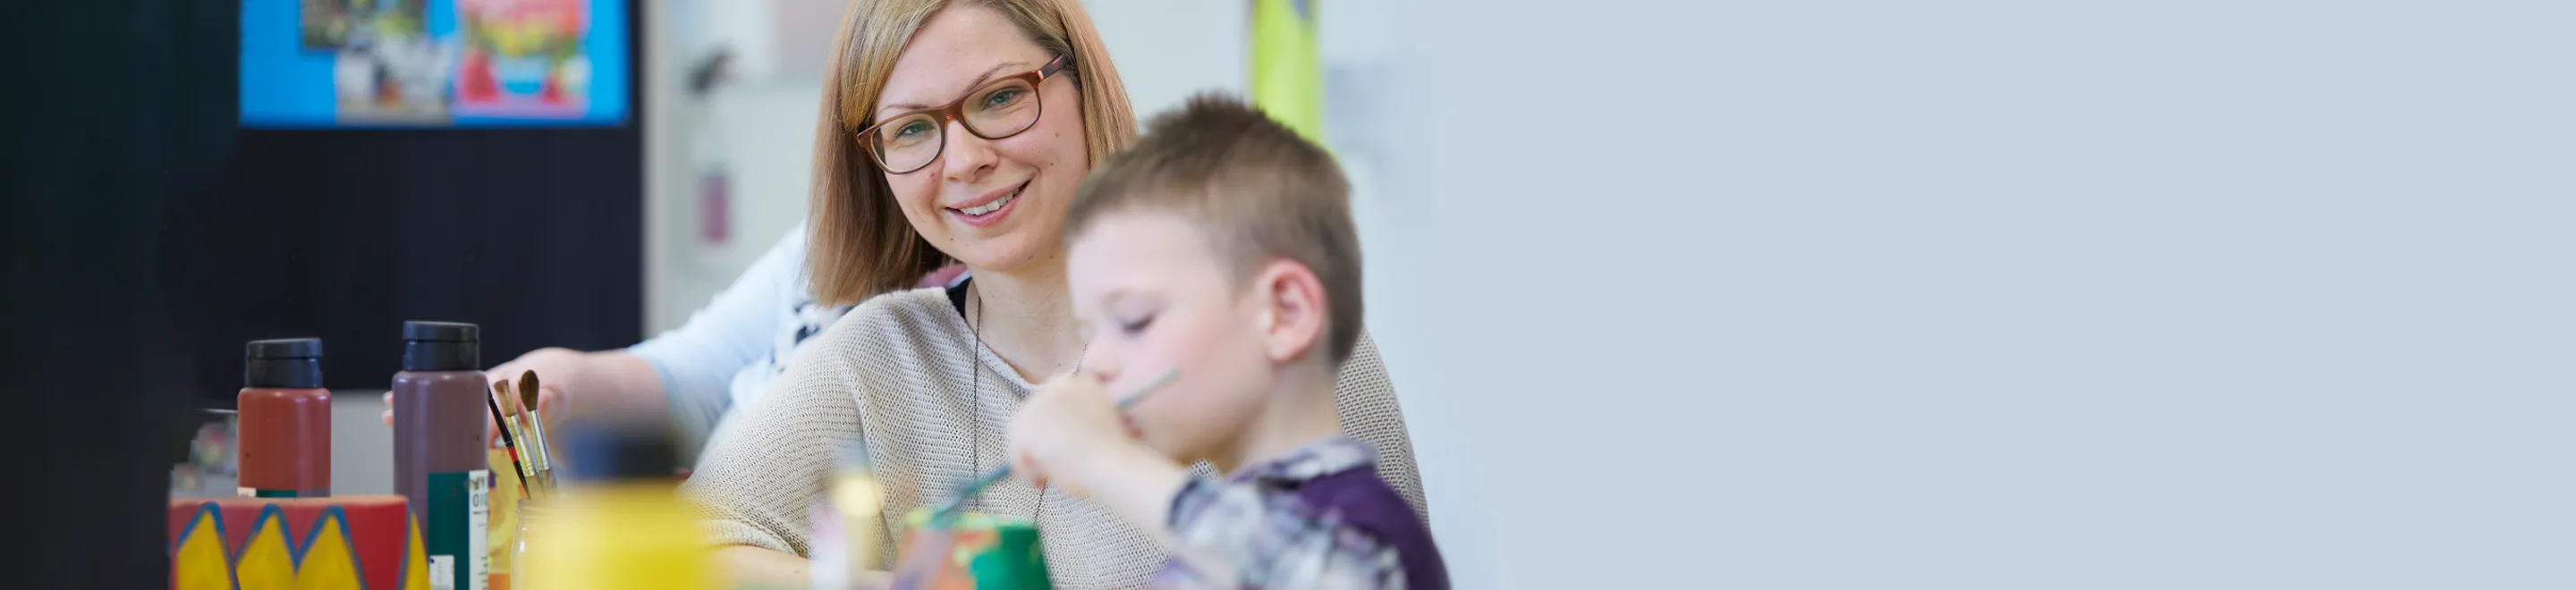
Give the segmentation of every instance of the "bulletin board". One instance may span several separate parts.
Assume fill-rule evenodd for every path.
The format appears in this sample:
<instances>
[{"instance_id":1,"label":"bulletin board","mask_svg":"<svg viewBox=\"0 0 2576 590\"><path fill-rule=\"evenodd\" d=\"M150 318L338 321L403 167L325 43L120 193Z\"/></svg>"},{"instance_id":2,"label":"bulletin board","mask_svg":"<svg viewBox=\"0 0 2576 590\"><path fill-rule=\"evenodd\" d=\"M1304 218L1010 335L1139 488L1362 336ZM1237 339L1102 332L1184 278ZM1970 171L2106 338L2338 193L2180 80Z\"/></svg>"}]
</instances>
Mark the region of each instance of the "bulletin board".
<instances>
[{"instance_id":1,"label":"bulletin board","mask_svg":"<svg viewBox=\"0 0 2576 590\"><path fill-rule=\"evenodd\" d=\"M549 126L617 126L627 122L631 68L627 2L620 0L242 0L239 123L246 128Z\"/></svg>"}]
</instances>

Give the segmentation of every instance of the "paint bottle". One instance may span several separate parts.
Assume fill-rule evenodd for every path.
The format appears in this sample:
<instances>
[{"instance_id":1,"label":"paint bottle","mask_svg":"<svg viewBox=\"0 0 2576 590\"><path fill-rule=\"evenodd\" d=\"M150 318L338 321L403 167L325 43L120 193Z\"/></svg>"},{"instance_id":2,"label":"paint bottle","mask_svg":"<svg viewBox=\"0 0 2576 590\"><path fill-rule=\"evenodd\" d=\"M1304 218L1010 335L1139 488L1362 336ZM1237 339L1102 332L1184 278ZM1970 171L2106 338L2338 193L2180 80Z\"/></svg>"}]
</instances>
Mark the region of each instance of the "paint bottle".
<instances>
[{"instance_id":1,"label":"paint bottle","mask_svg":"<svg viewBox=\"0 0 2576 590\"><path fill-rule=\"evenodd\" d=\"M829 492L808 511L813 527L809 583L818 590L838 590L857 587L862 572L887 571L891 568L887 541L882 540L887 531L883 517L883 489L876 476L864 441L851 441L840 449L838 464L827 486Z\"/></svg>"},{"instance_id":2,"label":"paint bottle","mask_svg":"<svg viewBox=\"0 0 2576 590\"><path fill-rule=\"evenodd\" d=\"M406 497L419 529L427 560L430 587L463 590L487 590L490 554L487 533L491 472L486 461L489 381L479 369L479 326L463 323L413 321L404 323L402 369L393 379L395 491Z\"/></svg>"},{"instance_id":3,"label":"paint bottle","mask_svg":"<svg viewBox=\"0 0 2576 590\"><path fill-rule=\"evenodd\" d=\"M670 422L661 416L593 417L568 419L559 435L561 464L570 477L562 495L549 500L545 516L529 521L523 534L525 549L514 569L514 582L524 580L527 588L653 588L667 590L717 589L710 546L695 518L677 496L677 445Z\"/></svg>"},{"instance_id":4,"label":"paint bottle","mask_svg":"<svg viewBox=\"0 0 2576 590\"><path fill-rule=\"evenodd\" d=\"M237 395L238 420L239 488L244 497L281 498L328 497L331 477L331 427L330 392L323 387L321 370L322 344L318 338L257 340L246 344L245 387Z\"/></svg>"}]
</instances>

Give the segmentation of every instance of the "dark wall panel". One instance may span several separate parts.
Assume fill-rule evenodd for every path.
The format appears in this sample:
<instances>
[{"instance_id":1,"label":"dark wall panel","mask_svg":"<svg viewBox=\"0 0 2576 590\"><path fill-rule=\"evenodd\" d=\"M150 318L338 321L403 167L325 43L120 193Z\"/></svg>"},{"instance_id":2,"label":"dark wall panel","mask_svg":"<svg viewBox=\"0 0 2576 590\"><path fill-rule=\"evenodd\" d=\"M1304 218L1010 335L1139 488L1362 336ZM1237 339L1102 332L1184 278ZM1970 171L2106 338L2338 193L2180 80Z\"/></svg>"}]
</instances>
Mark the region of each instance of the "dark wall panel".
<instances>
[{"instance_id":1,"label":"dark wall panel","mask_svg":"<svg viewBox=\"0 0 2576 590\"><path fill-rule=\"evenodd\" d=\"M214 179L173 206L165 270L187 344L195 395L210 405L225 405L238 382L240 343L259 338L318 336L327 341L326 381L335 389L384 388L399 365L399 322L410 318L482 323L486 366L542 346L608 348L637 342L642 322L642 135L638 124L617 128L236 131ZM232 58L200 64L224 71L225 91L193 98L236 110ZM629 39L641 39L641 18L631 20ZM641 113L640 74L630 90ZM224 26L237 31L237 15L229 15Z\"/></svg>"}]
</instances>

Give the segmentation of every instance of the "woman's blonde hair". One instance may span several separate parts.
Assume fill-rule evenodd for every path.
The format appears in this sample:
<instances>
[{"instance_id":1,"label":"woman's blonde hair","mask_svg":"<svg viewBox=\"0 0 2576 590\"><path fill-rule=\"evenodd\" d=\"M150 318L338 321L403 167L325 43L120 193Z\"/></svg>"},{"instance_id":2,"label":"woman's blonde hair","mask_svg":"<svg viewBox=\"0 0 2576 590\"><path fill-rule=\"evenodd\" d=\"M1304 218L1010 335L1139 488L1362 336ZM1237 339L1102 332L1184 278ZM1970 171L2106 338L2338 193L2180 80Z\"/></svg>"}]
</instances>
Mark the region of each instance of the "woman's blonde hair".
<instances>
[{"instance_id":1,"label":"woman's blonde hair","mask_svg":"<svg viewBox=\"0 0 2576 590\"><path fill-rule=\"evenodd\" d=\"M825 305L849 304L905 287L948 262L948 257L921 236L909 223L892 196L879 165L858 146L854 133L869 124L894 62L915 33L937 12L956 4L995 7L1049 55L1070 58L1064 74L1079 88L1089 165L1121 150L1137 134L1133 111L1115 69L1088 16L1074 0L854 0L844 16L823 81L824 92L816 135L809 200L808 273L816 302Z\"/></svg>"}]
</instances>

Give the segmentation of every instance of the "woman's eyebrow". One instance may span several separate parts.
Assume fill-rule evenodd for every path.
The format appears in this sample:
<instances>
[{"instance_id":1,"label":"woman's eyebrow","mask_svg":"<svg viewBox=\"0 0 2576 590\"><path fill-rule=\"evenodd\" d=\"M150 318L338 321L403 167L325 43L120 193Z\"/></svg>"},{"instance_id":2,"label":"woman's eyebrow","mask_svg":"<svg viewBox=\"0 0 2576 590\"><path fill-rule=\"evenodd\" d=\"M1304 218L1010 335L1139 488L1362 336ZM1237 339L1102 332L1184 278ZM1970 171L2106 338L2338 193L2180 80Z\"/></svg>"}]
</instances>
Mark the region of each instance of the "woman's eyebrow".
<instances>
[{"instance_id":1,"label":"woman's eyebrow","mask_svg":"<svg viewBox=\"0 0 2576 590\"><path fill-rule=\"evenodd\" d=\"M964 87L966 93L982 86L993 78L1006 67L1019 64L1022 62L1005 62L996 64L978 76ZM932 105L913 103L888 104L879 109L879 114L883 115L931 108Z\"/></svg>"}]
</instances>

